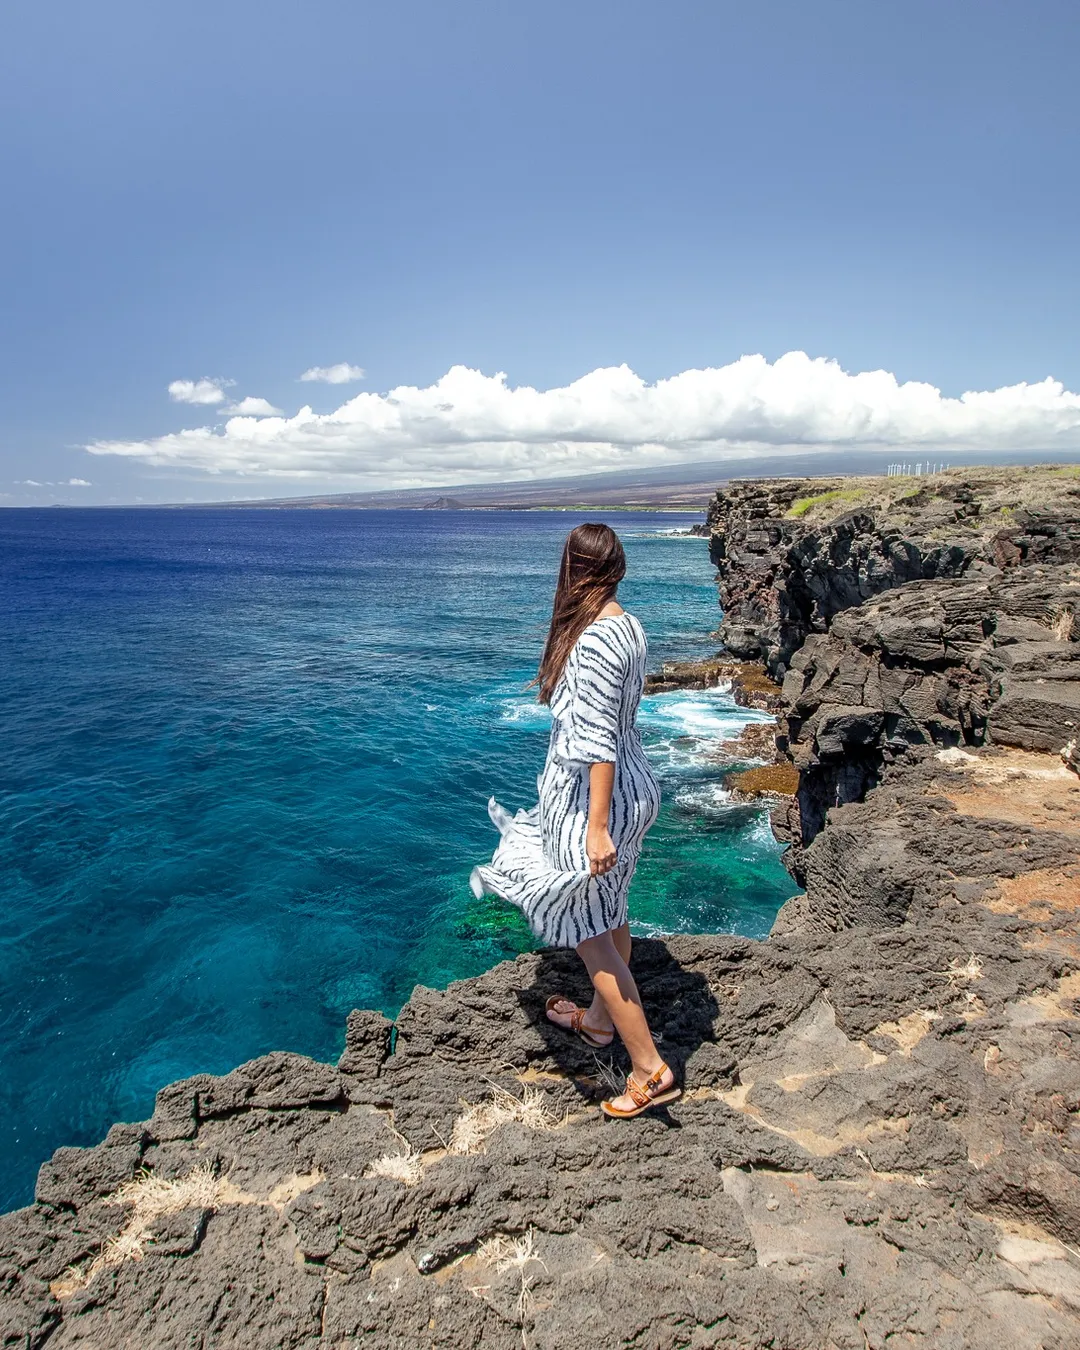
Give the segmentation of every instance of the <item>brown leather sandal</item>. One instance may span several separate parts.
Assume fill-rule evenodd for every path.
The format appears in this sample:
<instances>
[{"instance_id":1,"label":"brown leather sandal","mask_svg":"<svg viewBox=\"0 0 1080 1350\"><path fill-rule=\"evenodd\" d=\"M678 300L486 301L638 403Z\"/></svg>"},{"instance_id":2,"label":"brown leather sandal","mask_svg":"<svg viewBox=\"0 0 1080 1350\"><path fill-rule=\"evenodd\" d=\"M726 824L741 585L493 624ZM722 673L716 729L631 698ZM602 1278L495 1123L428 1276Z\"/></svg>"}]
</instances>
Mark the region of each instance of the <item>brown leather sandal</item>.
<instances>
[{"instance_id":1,"label":"brown leather sandal","mask_svg":"<svg viewBox=\"0 0 1080 1350\"><path fill-rule=\"evenodd\" d=\"M634 1108L626 1109L615 1108L610 1101L602 1101L601 1106L602 1111L612 1118L632 1118L653 1107L673 1101L681 1096L683 1090L675 1084L660 1092L659 1085L669 1066L663 1062L658 1069L644 1084L640 1085L631 1076L627 1076L627 1094L634 1100Z\"/></svg>"},{"instance_id":2,"label":"brown leather sandal","mask_svg":"<svg viewBox=\"0 0 1080 1350\"><path fill-rule=\"evenodd\" d=\"M584 1043L592 1048L601 1050L610 1047L614 1038L614 1030L610 1033L607 1039L602 1039L604 1033L594 1028L589 1028L584 1021L588 1010L573 1004L573 1011L570 1015L570 1022L568 1026L562 1026L552 1021L552 1025L578 1036ZM552 995L546 1001L546 1011L550 1014L558 1003L574 1003L563 995Z\"/></svg>"}]
</instances>

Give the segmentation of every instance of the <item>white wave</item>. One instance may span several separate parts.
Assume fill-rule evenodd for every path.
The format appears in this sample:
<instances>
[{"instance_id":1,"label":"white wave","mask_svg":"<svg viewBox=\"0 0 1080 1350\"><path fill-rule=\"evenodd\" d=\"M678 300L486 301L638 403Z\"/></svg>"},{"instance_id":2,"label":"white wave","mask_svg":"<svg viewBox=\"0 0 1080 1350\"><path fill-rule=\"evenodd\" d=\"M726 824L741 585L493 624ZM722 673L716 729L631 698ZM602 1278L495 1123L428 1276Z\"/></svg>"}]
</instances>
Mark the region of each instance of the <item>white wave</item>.
<instances>
[{"instance_id":1,"label":"white wave","mask_svg":"<svg viewBox=\"0 0 1080 1350\"><path fill-rule=\"evenodd\" d=\"M674 734L721 739L734 739L747 724L775 720L768 714L736 705L728 686L695 692L681 691L647 696L642 701L639 719L642 726Z\"/></svg>"},{"instance_id":2,"label":"white wave","mask_svg":"<svg viewBox=\"0 0 1080 1350\"><path fill-rule=\"evenodd\" d=\"M650 530L644 530L620 532L622 538L637 539L694 539L702 542L704 536L691 534L688 525L678 527L667 527Z\"/></svg>"},{"instance_id":3,"label":"white wave","mask_svg":"<svg viewBox=\"0 0 1080 1350\"><path fill-rule=\"evenodd\" d=\"M674 802L682 809L705 815L715 815L729 809L732 804L732 793L719 782L711 781L682 788L674 793Z\"/></svg>"},{"instance_id":4,"label":"white wave","mask_svg":"<svg viewBox=\"0 0 1080 1350\"><path fill-rule=\"evenodd\" d=\"M502 704L499 714L500 721L511 722L524 728L546 729L550 726L551 716L549 709L544 705L538 703L535 699L516 698L505 700Z\"/></svg>"},{"instance_id":5,"label":"white wave","mask_svg":"<svg viewBox=\"0 0 1080 1350\"><path fill-rule=\"evenodd\" d=\"M698 934L704 931L719 935L741 936L736 923L732 922L721 926L717 926L716 915L710 912L700 914L696 912L689 914L681 914L674 924L666 927L640 920L630 919L631 934L635 937L664 939L682 933Z\"/></svg>"},{"instance_id":6,"label":"white wave","mask_svg":"<svg viewBox=\"0 0 1080 1350\"><path fill-rule=\"evenodd\" d=\"M631 919L630 924L632 936L647 939L662 939L672 936L674 930L641 920Z\"/></svg>"},{"instance_id":7,"label":"white wave","mask_svg":"<svg viewBox=\"0 0 1080 1350\"><path fill-rule=\"evenodd\" d=\"M745 860L754 861L760 859L763 851L772 851L779 852L781 846L772 832L770 814L768 810L763 808L750 822L742 837L742 842L749 847L743 856Z\"/></svg>"}]
</instances>

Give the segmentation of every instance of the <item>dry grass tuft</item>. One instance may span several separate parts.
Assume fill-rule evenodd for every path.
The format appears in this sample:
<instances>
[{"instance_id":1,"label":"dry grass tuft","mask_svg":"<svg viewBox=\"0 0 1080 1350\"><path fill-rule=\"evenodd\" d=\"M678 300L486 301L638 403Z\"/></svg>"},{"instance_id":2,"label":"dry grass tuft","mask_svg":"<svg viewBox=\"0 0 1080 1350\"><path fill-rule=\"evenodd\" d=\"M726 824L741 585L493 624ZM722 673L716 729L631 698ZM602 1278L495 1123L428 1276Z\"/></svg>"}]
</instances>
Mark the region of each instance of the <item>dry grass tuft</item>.
<instances>
[{"instance_id":1,"label":"dry grass tuft","mask_svg":"<svg viewBox=\"0 0 1080 1350\"><path fill-rule=\"evenodd\" d=\"M477 1250L477 1260L483 1265L493 1267L499 1274L515 1268L521 1269L531 1261L540 1259L535 1253L535 1232L530 1228L526 1233L516 1237L499 1233L481 1243Z\"/></svg>"},{"instance_id":2,"label":"dry grass tuft","mask_svg":"<svg viewBox=\"0 0 1080 1350\"><path fill-rule=\"evenodd\" d=\"M94 1259L82 1267L72 1267L52 1286L56 1297L67 1297L88 1285L100 1271L118 1266L129 1260L142 1261L144 1254L144 1244L151 1238L150 1229L157 1219L189 1209L213 1208L221 1198L223 1184L208 1164L203 1164L184 1177L171 1181L145 1170L103 1201L110 1205L132 1205L132 1212L124 1228L116 1237L108 1240Z\"/></svg>"},{"instance_id":3,"label":"dry grass tuft","mask_svg":"<svg viewBox=\"0 0 1080 1350\"><path fill-rule=\"evenodd\" d=\"M966 961L955 955L949 963L949 970L941 972L955 989L957 984L968 984L970 980L983 980L983 958L976 956L975 952L969 952Z\"/></svg>"},{"instance_id":4,"label":"dry grass tuft","mask_svg":"<svg viewBox=\"0 0 1080 1350\"><path fill-rule=\"evenodd\" d=\"M493 1268L500 1274L512 1270L519 1271L521 1283L515 1304L517 1319L524 1339L524 1325L530 1315L532 1303L531 1286L532 1280L526 1273L526 1267L533 1263L539 1264L546 1272L547 1266L535 1250L535 1231L530 1228L526 1233L513 1238L505 1234L498 1234L479 1245L476 1255L479 1263Z\"/></svg>"},{"instance_id":5,"label":"dry grass tuft","mask_svg":"<svg viewBox=\"0 0 1080 1350\"><path fill-rule=\"evenodd\" d=\"M486 1139L494 1130L511 1123L519 1123L532 1130L553 1130L565 1123L566 1115L560 1116L550 1107L544 1094L532 1085L525 1085L521 1097L493 1083L491 1098L487 1101L475 1104L463 1102L464 1110L454 1123L448 1148L449 1154L466 1155L482 1151Z\"/></svg>"},{"instance_id":6,"label":"dry grass tuft","mask_svg":"<svg viewBox=\"0 0 1080 1350\"><path fill-rule=\"evenodd\" d=\"M133 1217L148 1223L157 1218L195 1207L212 1207L219 1198L221 1183L208 1162L199 1166L186 1176L177 1180L168 1180L146 1169L120 1187L105 1203L112 1205L133 1205Z\"/></svg>"},{"instance_id":7,"label":"dry grass tuft","mask_svg":"<svg viewBox=\"0 0 1080 1350\"><path fill-rule=\"evenodd\" d=\"M423 1168L421 1155L407 1147L404 1151L394 1154L387 1154L372 1162L364 1173L364 1178L385 1178L397 1181L406 1186L413 1186L421 1180Z\"/></svg>"},{"instance_id":8,"label":"dry grass tuft","mask_svg":"<svg viewBox=\"0 0 1080 1350\"><path fill-rule=\"evenodd\" d=\"M611 1060L602 1060L594 1054L594 1062L596 1069L596 1076L604 1085L610 1098L616 1098L622 1096L626 1089L625 1084L625 1077L617 1073Z\"/></svg>"},{"instance_id":9,"label":"dry grass tuft","mask_svg":"<svg viewBox=\"0 0 1080 1350\"><path fill-rule=\"evenodd\" d=\"M821 507L842 509L871 501L871 493L861 488L841 488L821 492L796 499L788 510L787 515L791 518L801 518Z\"/></svg>"},{"instance_id":10,"label":"dry grass tuft","mask_svg":"<svg viewBox=\"0 0 1080 1350\"><path fill-rule=\"evenodd\" d=\"M959 958L953 958L945 974L947 979L953 984L978 980L982 978L983 964L982 958L971 952L966 960L962 962Z\"/></svg>"},{"instance_id":11,"label":"dry grass tuft","mask_svg":"<svg viewBox=\"0 0 1080 1350\"><path fill-rule=\"evenodd\" d=\"M714 981L709 983L709 990L718 1005L727 1002L736 1002L741 994L742 982L734 978L726 981Z\"/></svg>"},{"instance_id":12,"label":"dry grass tuft","mask_svg":"<svg viewBox=\"0 0 1080 1350\"><path fill-rule=\"evenodd\" d=\"M1073 635L1076 617L1073 610L1070 606L1064 606L1053 616L1050 626L1052 633L1056 641L1065 642L1071 641Z\"/></svg>"}]
</instances>

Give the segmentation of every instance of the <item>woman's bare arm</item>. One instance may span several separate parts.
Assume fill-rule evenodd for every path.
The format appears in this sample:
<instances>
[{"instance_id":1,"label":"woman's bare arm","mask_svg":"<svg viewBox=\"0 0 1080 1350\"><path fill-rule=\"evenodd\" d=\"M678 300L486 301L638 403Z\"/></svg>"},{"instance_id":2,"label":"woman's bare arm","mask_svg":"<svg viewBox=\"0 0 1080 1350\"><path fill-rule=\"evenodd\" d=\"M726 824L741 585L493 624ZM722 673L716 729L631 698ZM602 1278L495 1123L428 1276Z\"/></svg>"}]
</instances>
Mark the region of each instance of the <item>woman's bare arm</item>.
<instances>
[{"instance_id":1,"label":"woman's bare arm","mask_svg":"<svg viewBox=\"0 0 1080 1350\"><path fill-rule=\"evenodd\" d=\"M615 764L611 762L594 762L589 766L590 788L586 848L591 875L602 875L616 865L617 855L609 830L611 804L615 774Z\"/></svg>"}]
</instances>

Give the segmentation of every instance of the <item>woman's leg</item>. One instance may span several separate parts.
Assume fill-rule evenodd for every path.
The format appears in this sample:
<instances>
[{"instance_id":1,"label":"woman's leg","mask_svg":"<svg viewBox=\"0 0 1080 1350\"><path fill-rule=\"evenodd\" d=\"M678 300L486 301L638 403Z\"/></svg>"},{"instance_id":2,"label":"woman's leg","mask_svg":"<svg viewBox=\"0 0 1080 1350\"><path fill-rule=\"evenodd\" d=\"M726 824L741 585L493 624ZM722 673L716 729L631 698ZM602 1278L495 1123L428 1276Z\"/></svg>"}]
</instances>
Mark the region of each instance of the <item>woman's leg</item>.
<instances>
[{"instance_id":1,"label":"woman's leg","mask_svg":"<svg viewBox=\"0 0 1080 1350\"><path fill-rule=\"evenodd\" d=\"M613 1021L604 999L594 981L594 997L585 1020L588 1026L604 1030L615 1027ZM631 954L631 937L628 922L609 932L616 950L623 963L628 967Z\"/></svg>"},{"instance_id":2,"label":"woman's leg","mask_svg":"<svg viewBox=\"0 0 1080 1350\"><path fill-rule=\"evenodd\" d=\"M585 940L577 949L588 970L597 994L601 997L611 1019L631 1058L633 1078L642 1085L658 1070L663 1062L657 1051L644 1014L636 984L620 951L620 942L613 931ZM661 1086L667 1087L675 1081L669 1069L662 1080ZM616 1098L616 1105L627 1107L633 1104L628 1096Z\"/></svg>"},{"instance_id":3,"label":"woman's leg","mask_svg":"<svg viewBox=\"0 0 1080 1350\"><path fill-rule=\"evenodd\" d=\"M603 1035L614 1030L614 1024L604 999L598 989L594 987L594 997L587 1011L585 1022L586 1027ZM631 937L628 922L611 931L610 935L620 958L628 966L631 953ZM557 1005L548 1013L549 1019L559 1025L568 1026L570 1017L576 1007L569 999Z\"/></svg>"}]
</instances>

